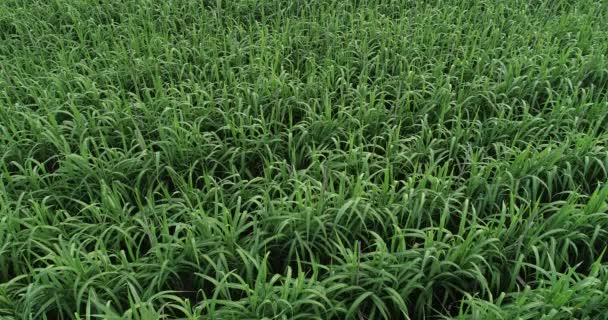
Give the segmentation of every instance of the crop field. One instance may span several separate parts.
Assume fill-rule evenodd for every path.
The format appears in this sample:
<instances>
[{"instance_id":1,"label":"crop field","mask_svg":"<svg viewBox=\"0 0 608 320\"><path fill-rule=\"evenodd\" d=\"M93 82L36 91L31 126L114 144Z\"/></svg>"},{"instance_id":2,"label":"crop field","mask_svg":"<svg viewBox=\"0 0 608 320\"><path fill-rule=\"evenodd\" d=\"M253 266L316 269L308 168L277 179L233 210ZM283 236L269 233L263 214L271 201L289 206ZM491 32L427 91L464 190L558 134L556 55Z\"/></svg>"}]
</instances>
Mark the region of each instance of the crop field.
<instances>
[{"instance_id":1,"label":"crop field","mask_svg":"<svg viewBox=\"0 0 608 320\"><path fill-rule=\"evenodd\" d=\"M75 319L505 319L608 319L608 2L599 0L165 0L0 0L0 320Z\"/></svg>"}]
</instances>

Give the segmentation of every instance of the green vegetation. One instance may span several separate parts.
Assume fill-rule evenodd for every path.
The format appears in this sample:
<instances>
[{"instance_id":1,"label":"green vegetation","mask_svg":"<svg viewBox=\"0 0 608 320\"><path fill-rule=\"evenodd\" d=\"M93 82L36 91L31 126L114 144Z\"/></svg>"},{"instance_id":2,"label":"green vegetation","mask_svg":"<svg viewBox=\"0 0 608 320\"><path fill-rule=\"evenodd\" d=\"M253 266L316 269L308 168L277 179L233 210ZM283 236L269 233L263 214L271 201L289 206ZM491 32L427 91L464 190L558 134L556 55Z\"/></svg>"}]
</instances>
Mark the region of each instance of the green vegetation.
<instances>
[{"instance_id":1,"label":"green vegetation","mask_svg":"<svg viewBox=\"0 0 608 320\"><path fill-rule=\"evenodd\" d=\"M608 2L596 0L418 0L132 0L63 1L2 0L0 12L0 319L600 319L608 315L608 130Z\"/></svg>"}]
</instances>

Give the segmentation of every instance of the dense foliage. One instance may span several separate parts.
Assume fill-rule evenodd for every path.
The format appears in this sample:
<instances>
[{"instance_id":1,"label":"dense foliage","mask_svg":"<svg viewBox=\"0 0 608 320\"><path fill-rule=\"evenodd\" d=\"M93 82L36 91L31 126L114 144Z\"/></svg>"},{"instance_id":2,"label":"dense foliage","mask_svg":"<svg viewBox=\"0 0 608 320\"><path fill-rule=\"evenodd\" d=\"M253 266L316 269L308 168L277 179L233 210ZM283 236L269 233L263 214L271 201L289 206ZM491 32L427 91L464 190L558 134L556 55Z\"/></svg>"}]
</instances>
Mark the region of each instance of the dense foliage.
<instances>
[{"instance_id":1,"label":"dense foliage","mask_svg":"<svg viewBox=\"0 0 608 320\"><path fill-rule=\"evenodd\" d=\"M66 1L2 0L0 8L0 319L425 319L596 319L608 315L608 178L608 1L558 0L232 0L72 0Z\"/></svg>"}]
</instances>

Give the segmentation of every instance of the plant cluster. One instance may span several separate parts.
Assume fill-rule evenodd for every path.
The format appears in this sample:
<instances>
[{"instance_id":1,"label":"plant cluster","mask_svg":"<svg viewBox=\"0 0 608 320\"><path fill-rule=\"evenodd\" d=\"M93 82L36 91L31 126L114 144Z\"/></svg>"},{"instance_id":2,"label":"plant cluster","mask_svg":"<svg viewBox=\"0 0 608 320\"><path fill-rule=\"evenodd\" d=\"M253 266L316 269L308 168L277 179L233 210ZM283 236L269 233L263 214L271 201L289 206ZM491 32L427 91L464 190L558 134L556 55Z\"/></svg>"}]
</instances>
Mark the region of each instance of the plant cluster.
<instances>
[{"instance_id":1,"label":"plant cluster","mask_svg":"<svg viewBox=\"0 0 608 320\"><path fill-rule=\"evenodd\" d=\"M67 1L3 0L0 6L0 319L601 319L608 314L608 173L608 2L593 0L427 0L165 0L71 0Z\"/></svg>"}]
</instances>

